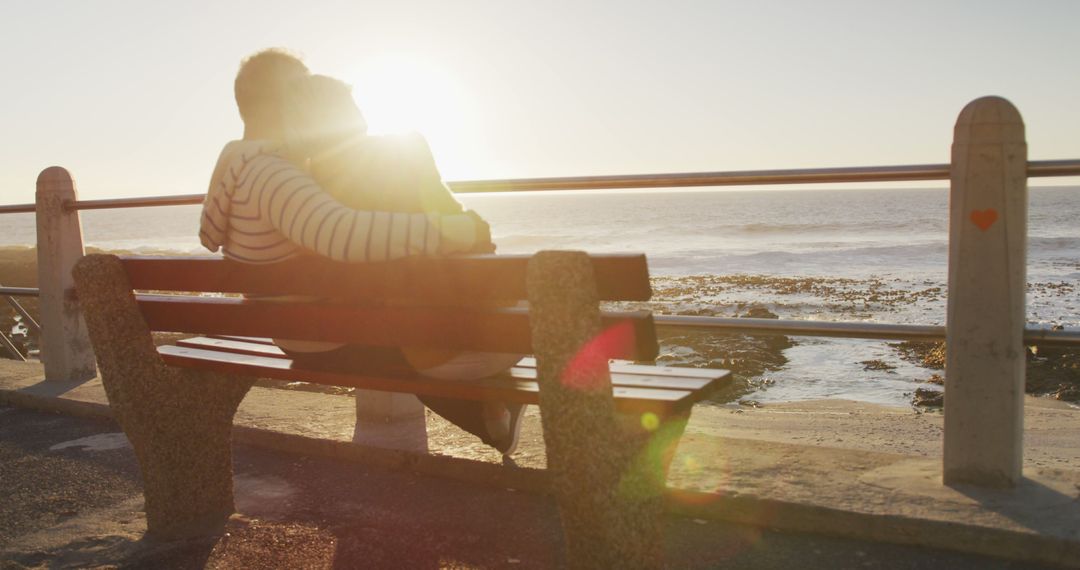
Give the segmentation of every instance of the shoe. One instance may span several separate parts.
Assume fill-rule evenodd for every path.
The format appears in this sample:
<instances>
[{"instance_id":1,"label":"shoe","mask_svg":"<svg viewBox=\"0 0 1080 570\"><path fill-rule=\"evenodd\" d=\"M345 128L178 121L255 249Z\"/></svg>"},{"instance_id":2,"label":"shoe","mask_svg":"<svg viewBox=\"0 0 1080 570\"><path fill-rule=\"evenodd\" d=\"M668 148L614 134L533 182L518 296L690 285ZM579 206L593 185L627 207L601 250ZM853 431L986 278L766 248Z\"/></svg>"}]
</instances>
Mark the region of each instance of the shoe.
<instances>
[{"instance_id":1,"label":"shoe","mask_svg":"<svg viewBox=\"0 0 1080 570\"><path fill-rule=\"evenodd\" d=\"M503 419L494 430L489 424L489 433L491 433L494 448L501 452L504 457L510 456L516 449L519 443L521 426L524 415L526 404L507 404Z\"/></svg>"}]
</instances>

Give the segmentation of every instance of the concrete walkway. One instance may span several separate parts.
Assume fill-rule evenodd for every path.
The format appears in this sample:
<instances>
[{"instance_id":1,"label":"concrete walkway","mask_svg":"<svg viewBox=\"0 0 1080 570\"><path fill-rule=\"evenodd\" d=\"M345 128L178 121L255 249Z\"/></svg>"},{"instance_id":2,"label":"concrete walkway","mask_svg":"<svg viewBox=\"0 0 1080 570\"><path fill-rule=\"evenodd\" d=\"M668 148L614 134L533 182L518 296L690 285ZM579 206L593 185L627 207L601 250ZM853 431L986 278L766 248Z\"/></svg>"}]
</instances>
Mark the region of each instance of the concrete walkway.
<instances>
[{"instance_id":1,"label":"concrete walkway","mask_svg":"<svg viewBox=\"0 0 1080 570\"><path fill-rule=\"evenodd\" d=\"M559 517L554 501L547 496L376 467L363 463L298 455L241 444L234 445L233 462L238 515L230 519L224 535L186 541L157 542L146 538L138 470L132 449L112 422L0 406L0 557L0 569L55 568L122 568L130 570L293 569L545 569L566 567ZM671 516L666 519L666 557L670 568L688 570L726 568L765 570L839 569L890 570L1053 570L1047 566L937 549L774 531L717 521Z\"/></svg>"},{"instance_id":2,"label":"concrete walkway","mask_svg":"<svg viewBox=\"0 0 1080 570\"><path fill-rule=\"evenodd\" d=\"M1080 567L1080 410L1057 402L1029 399L1026 408L1025 482L1014 491L992 491L940 485L941 415L839 401L776 405L756 409L698 406L676 455L669 484L671 512L704 521L724 521L764 528L950 549L1036 563ZM538 411L530 407L514 468L501 465L499 455L435 416L428 416L429 455L353 445L354 402L352 397L255 387L240 407L234 433L237 442L293 453L342 460L518 490L543 491L546 481ZM95 417L108 417L108 407L97 379L75 387L44 383L40 364L0 361L0 404Z\"/></svg>"}]
</instances>

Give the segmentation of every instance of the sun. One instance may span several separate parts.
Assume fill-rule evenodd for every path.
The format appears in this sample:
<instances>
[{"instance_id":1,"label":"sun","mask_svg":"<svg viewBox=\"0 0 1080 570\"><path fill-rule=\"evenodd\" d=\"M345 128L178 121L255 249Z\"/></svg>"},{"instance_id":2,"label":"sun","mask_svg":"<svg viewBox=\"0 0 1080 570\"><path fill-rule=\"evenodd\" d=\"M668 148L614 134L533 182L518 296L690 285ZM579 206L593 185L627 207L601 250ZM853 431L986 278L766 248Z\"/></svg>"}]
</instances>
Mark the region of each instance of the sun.
<instances>
[{"instance_id":1,"label":"sun","mask_svg":"<svg viewBox=\"0 0 1080 570\"><path fill-rule=\"evenodd\" d=\"M402 54L383 54L368 60L353 70L347 79L353 86L353 94L368 123L370 133L385 134L416 131L431 139L445 139L466 126L462 123L464 99L459 85L446 70L425 61Z\"/></svg>"},{"instance_id":2,"label":"sun","mask_svg":"<svg viewBox=\"0 0 1080 570\"><path fill-rule=\"evenodd\" d=\"M483 114L479 113L465 82L455 75L454 67L422 55L394 52L378 54L353 64L342 73L341 78L353 86L353 96L364 115L371 134L387 134L417 132L426 137L445 180L463 176L465 171L472 171L483 146Z\"/></svg>"}]
</instances>

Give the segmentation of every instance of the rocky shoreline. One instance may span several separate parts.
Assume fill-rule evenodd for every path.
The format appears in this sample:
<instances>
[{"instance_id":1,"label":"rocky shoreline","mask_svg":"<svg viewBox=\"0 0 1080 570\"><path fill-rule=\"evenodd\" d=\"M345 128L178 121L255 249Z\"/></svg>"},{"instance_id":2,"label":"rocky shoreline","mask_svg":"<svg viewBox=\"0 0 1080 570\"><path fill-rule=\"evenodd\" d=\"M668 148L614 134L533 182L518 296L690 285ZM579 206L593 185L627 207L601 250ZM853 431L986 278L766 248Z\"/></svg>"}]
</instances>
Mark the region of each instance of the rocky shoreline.
<instances>
[{"instance_id":1,"label":"rocky shoreline","mask_svg":"<svg viewBox=\"0 0 1080 570\"><path fill-rule=\"evenodd\" d=\"M1066 402L1080 403L1080 349L1052 346L1031 345L1027 347L1027 359L1025 392L1034 396L1047 397ZM945 371L946 346L944 342L903 342L892 345L903 359L929 369ZM934 374L927 382L928 386L917 389L912 404L922 407L942 407L944 402L944 380L941 374Z\"/></svg>"},{"instance_id":2,"label":"rocky shoreline","mask_svg":"<svg viewBox=\"0 0 1080 570\"><path fill-rule=\"evenodd\" d=\"M654 299L647 306L660 314L779 318L772 310L790 312L782 318L805 318L798 305L808 297L822 302L829 311L850 319L862 319L872 314L933 310L942 304L944 292L941 286L929 282L913 290L897 289L892 281L882 278L860 279L817 277L792 278L757 275L696 275L654 279ZM761 375L782 368L788 361L781 352L797 343L784 336L726 334L661 329L662 358L668 362L699 367L728 368L735 372L736 382L728 392L718 395L716 401L731 402L769 382ZM1028 346L1027 394L1075 403L1080 402L1080 349L1048 346ZM934 408L943 406L945 354L944 342L902 342L889 344L902 360L935 372L911 393L911 402L915 407ZM1045 294L1070 294L1074 289L1069 283L1031 283L1028 289ZM864 371L892 371L895 366L875 358L859 362ZM762 299L765 303L753 303L754 298Z\"/></svg>"}]
</instances>

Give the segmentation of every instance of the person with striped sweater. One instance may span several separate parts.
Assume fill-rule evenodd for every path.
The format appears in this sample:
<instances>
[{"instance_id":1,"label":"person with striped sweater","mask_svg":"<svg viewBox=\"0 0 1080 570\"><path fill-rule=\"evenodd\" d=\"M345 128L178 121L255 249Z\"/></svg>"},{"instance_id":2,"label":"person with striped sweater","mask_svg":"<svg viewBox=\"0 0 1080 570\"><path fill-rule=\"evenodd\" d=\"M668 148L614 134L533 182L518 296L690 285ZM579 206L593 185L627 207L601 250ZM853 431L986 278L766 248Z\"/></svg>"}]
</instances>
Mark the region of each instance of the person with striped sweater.
<instances>
[{"instance_id":1,"label":"person with striped sweater","mask_svg":"<svg viewBox=\"0 0 1080 570\"><path fill-rule=\"evenodd\" d=\"M281 50L264 50L243 61L235 83L236 100L244 125L244 139L227 143L218 160L203 207L199 233L202 244L211 251L221 250L225 257L246 263L272 263L303 255L317 255L344 262L380 262L415 255L445 255L468 252L478 244L490 244L490 226L474 212L443 214L428 212L399 212L351 209L331 196L295 161L284 145L283 104L289 84L310 75L302 61ZM508 456L516 448L522 408L451 399L421 397L425 405ZM368 347L274 339L291 357L323 366L365 367L374 363L397 364L402 355ZM505 356L496 362L481 355L464 354L433 377L475 377L491 374L508 367Z\"/></svg>"},{"instance_id":2,"label":"person with striped sweater","mask_svg":"<svg viewBox=\"0 0 1080 570\"><path fill-rule=\"evenodd\" d=\"M284 157L279 144L265 140L241 140L228 143L221 153L203 208L200 229L201 243L212 251L222 250L225 257L248 263L274 263L310 252L343 262L372 262L392 260L412 255L440 255L468 252L478 240L487 240L487 225L474 213L443 215L438 214L355 210L339 202L326 192L302 169Z\"/></svg>"}]
</instances>

